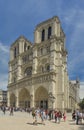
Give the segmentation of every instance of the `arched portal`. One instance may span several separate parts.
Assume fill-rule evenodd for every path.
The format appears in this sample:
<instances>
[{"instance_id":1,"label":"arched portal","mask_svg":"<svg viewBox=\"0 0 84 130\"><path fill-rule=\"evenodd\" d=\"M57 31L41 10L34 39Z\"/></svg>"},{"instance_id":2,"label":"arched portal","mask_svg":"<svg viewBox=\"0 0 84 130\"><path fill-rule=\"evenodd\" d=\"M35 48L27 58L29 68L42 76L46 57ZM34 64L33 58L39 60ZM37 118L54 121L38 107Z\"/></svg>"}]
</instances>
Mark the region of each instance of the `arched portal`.
<instances>
[{"instance_id":1,"label":"arched portal","mask_svg":"<svg viewBox=\"0 0 84 130\"><path fill-rule=\"evenodd\" d=\"M43 87L39 87L36 91L35 96L35 106L38 107L46 109L48 108L48 94L47 90Z\"/></svg>"},{"instance_id":2,"label":"arched portal","mask_svg":"<svg viewBox=\"0 0 84 130\"><path fill-rule=\"evenodd\" d=\"M16 106L16 98L15 94L12 93L10 96L10 105L14 107Z\"/></svg>"},{"instance_id":3,"label":"arched portal","mask_svg":"<svg viewBox=\"0 0 84 130\"><path fill-rule=\"evenodd\" d=\"M25 108L30 107L30 96L29 91L25 88L21 90L19 94L19 105L21 108Z\"/></svg>"}]
</instances>

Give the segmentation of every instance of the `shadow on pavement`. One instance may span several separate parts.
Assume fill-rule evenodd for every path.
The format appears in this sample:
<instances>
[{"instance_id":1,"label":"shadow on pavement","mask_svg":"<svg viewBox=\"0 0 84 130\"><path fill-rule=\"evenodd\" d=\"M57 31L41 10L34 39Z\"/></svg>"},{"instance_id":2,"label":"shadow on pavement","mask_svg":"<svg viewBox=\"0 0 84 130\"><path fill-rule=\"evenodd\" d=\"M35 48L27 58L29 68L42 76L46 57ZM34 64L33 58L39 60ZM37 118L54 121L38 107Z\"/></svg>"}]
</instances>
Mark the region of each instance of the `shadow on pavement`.
<instances>
[{"instance_id":1,"label":"shadow on pavement","mask_svg":"<svg viewBox=\"0 0 84 130\"><path fill-rule=\"evenodd\" d=\"M69 123L69 125L76 125L76 123L72 122L74 123Z\"/></svg>"},{"instance_id":2,"label":"shadow on pavement","mask_svg":"<svg viewBox=\"0 0 84 130\"><path fill-rule=\"evenodd\" d=\"M73 120L67 120L69 121L69 125L76 125L76 122Z\"/></svg>"},{"instance_id":3,"label":"shadow on pavement","mask_svg":"<svg viewBox=\"0 0 84 130\"><path fill-rule=\"evenodd\" d=\"M84 130L84 124L80 126L79 125L78 130Z\"/></svg>"},{"instance_id":4,"label":"shadow on pavement","mask_svg":"<svg viewBox=\"0 0 84 130\"><path fill-rule=\"evenodd\" d=\"M73 120L68 120L69 122L73 122Z\"/></svg>"},{"instance_id":5,"label":"shadow on pavement","mask_svg":"<svg viewBox=\"0 0 84 130\"><path fill-rule=\"evenodd\" d=\"M84 122L80 123L79 121L78 128L77 130L84 130ZM69 125L77 125L76 122L77 121L71 120L67 120L69 121Z\"/></svg>"},{"instance_id":6,"label":"shadow on pavement","mask_svg":"<svg viewBox=\"0 0 84 130\"><path fill-rule=\"evenodd\" d=\"M26 124L32 125L36 125L40 124L41 125L46 125L39 122L36 123L28 123Z\"/></svg>"},{"instance_id":7,"label":"shadow on pavement","mask_svg":"<svg viewBox=\"0 0 84 130\"><path fill-rule=\"evenodd\" d=\"M27 124L31 125L35 125L32 123L27 123Z\"/></svg>"}]
</instances>

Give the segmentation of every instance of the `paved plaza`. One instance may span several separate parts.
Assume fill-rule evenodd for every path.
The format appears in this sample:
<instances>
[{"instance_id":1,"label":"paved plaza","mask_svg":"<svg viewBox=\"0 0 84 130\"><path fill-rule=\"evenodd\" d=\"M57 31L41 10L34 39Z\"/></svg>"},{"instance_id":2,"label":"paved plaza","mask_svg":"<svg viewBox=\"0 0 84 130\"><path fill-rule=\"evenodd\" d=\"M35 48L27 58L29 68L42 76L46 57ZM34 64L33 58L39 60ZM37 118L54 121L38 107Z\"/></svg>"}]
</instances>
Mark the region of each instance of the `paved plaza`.
<instances>
[{"instance_id":1,"label":"paved plaza","mask_svg":"<svg viewBox=\"0 0 84 130\"><path fill-rule=\"evenodd\" d=\"M5 116L1 110L0 113L0 130L84 130L84 120L82 125L76 125L75 122L76 121L72 121L71 116L71 114L67 114L67 119L65 123L62 119L59 125L57 122L56 124L54 120L48 121L50 120L46 120L45 122L45 125L41 124L41 120L39 118L38 123L37 125L33 125L33 121L34 121L31 114L29 116L29 113L25 112L14 112L14 115L12 116L9 115L9 112L6 112Z\"/></svg>"}]
</instances>

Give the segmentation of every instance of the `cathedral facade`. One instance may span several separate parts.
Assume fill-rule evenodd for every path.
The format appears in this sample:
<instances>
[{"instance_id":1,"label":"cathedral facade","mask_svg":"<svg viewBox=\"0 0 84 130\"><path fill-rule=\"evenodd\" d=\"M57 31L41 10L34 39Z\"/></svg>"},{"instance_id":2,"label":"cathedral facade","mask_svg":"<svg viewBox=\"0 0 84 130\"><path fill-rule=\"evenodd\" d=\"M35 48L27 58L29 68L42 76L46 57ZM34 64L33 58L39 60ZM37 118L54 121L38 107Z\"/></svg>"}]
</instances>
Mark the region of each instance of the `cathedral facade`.
<instances>
[{"instance_id":1,"label":"cathedral facade","mask_svg":"<svg viewBox=\"0 0 84 130\"><path fill-rule=\"evenodd\" d=\"M12 105L16 107L20 107L22 108L29 107L33 108L34 107L38 107L48 109L46 108L53 109L58 109L62 110L71 108L70 103L70 99L74 99L74 102L73 107L75 107L75 103L79 101L74 98L74 94L70 95L71 89L70 84L67 67L67 52L65 46L65 35L62 29L61 24L59 18L56 16L43 22L37 25L34 32L34 43L32 43L23 36L21 36L11 45L10 50L9 72L8 85L8 106ZM77 95L75 96L79 96L79 81L77 85L74 90L74 91Z\"/></svg>"}]
</instances>

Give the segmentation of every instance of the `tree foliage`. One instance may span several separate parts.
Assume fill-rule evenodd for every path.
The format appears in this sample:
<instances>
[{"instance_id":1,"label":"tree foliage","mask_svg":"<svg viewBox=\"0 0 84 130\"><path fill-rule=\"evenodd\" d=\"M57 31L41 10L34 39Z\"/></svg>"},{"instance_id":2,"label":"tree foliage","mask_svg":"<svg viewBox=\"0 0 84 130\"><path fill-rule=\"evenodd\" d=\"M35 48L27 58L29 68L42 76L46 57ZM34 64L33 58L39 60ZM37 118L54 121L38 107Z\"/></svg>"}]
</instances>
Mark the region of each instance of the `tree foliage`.
<instances>
[{"instance_id":1,"label":"tree foliage","mask_svg":"<svg viewBox=\"0 0 84 130\"><path fill-rule=\"evenodd\" d=\"M81 102L79 104L80 107L83 111L84 107L84 97Z\"/></svg>"}]
</instances>

